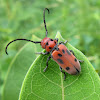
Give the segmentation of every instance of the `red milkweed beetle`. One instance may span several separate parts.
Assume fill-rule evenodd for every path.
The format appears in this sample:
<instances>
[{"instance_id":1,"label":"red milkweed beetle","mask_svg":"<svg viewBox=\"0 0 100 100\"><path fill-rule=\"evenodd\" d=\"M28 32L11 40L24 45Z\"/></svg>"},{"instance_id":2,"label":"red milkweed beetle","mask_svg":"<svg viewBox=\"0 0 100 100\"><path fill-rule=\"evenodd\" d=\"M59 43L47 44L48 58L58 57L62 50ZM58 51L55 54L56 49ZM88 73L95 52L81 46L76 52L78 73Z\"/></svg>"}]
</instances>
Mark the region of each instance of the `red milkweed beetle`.
<instances>
[{"instance_id":1,"label":"red milkweed beetle","mask_svg":"<svg viewBox=\"0 0 100 100\"><path fill-rule=\"evenodd\" d=\"M46 32L46 36L43 40L39 41L34 41L26 39L16 39L8 43L5 49L6 54L8 55L7 50L7 49L9 45L10 44L15 41L19 40L23 40L35 43L36 45L36 43L40 43L41 46L43 46L41 47L47 51L45 53L41 52L36 53L39 54L41 54L46 55L50 53L50 56L47 58L46 67L44 70L44 73L48 67L48 62L50 59L51 57L57 64L58 62L59 68L60 66L60 70L63 74L64 73L64 81L66 77L65 71L68 73L72 75L74 75L78 74L81 70L80 63L78 62L83 62L82 60L78 60L75 56L73 51L72 50L68 50L66 46L64 44L68 43L67 42L67 40L64 42L62 42L58 43L58 39L52 39L47 37L48 33L45 20L45 10L47 10L49 15L49 10L48 8L45 8L43 14L44 25L45 27ZM64 70L63 72L62 69Z\"/></svg>"}]
</instances>

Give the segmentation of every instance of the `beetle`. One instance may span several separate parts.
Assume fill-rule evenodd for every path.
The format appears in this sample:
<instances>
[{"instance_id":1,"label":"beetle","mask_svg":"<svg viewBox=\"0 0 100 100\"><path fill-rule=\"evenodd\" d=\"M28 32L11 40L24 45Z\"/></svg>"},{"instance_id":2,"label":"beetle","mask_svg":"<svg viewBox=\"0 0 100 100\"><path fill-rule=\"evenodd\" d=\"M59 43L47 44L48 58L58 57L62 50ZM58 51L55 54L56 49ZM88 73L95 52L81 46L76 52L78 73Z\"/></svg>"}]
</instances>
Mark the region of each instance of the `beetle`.
<instances>
[{"instance_id":1,"label":"beetle","mask_svg":"<svg viewBox=\"0 0 100 100\"><path fill-rule=\"evenodd\" d=\"M46 25L45 16L45 12L47 9L49 15L49 11L50 12L48 8L45 8L43 12L43 16L44 24L46 32L46 37L40 41L34 41L26 39L16 39L8 43L5 49L6 54L8 55L7 49L9 45L13 42L20 40L28 41L36 44L39 43L40 43L41 47L46 50L45 54L44 52L39 52L36 54L41 54L45 55L50 54L50 55L47 59L46 64L46 68L45 66L44 73L48 67L48 61L52 58L59 66L60 70L64 75L64 81L66 77L65 71L66 72L72 75L76 75L76 74L80 73L81 69L80 64L80 62L84 62L82 60L78 60L75 56L74 52L72 50L68 50L66 46L64 45L68 42L67 40L64 42L62 42L58 43L58 38L54 39L49 38L47 37L48 33Z\"/></svg>"}]
</instances>

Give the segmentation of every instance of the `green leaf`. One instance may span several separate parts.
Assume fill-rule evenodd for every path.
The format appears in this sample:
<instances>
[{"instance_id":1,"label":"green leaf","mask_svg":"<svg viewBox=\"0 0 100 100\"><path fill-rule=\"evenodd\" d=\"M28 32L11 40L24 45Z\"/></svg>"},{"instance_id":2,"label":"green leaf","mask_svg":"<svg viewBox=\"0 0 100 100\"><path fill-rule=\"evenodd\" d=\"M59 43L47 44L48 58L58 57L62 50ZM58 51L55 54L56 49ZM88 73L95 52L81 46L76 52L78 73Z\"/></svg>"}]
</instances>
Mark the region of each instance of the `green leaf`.
<instances>
[{"instance_id":1,"label":"green leaf","mask_svg":"<svg viewBox=\"0 0 100 100\"><path fill-rule=\"evenodd\" d=\"M68 43L66 45L69 49L73 50L76 56L79 60L84 60L84 63L81 64L81 72L80 74L75 76L67 74L67 77L65 81L64 82L63 76L64 75L60 72L58 64L51 59L49 62L49 66L45 73L43 70L46 66L46 61L48 56L41 55L34 61L29 70L23 82L19 98L19 100L99 100L100 98L100 80L98 75L95 71L92 65L91 64L83 54L78 50L73 47ZM59 31L56 37L59 38L60 41L66 41L60 36Z\"/></svg>"},{"instance_id":2,"label":"green leaf","mask_svg":"<svg viewBox=\"0 0 100 100\"><path fill-rule=\"evenodd\" d=\"M35 52L38 52L42 50L39 44L35 45L37 44L30 43L28 43L24 45L16 55L12 61L9 67L9 68L5 82L4 88L3 91L3 97L2 95L3 100L18 100L20 89L25 76L28 70L32 63L38 55L35 54ZM34 36L33 37L34 42L35 40L39 40L40 39ZM8 51L8 52L10 56L9 49ZM14 44L15 43L11 44L14 45Z\"/></svg>"}]
</instances>

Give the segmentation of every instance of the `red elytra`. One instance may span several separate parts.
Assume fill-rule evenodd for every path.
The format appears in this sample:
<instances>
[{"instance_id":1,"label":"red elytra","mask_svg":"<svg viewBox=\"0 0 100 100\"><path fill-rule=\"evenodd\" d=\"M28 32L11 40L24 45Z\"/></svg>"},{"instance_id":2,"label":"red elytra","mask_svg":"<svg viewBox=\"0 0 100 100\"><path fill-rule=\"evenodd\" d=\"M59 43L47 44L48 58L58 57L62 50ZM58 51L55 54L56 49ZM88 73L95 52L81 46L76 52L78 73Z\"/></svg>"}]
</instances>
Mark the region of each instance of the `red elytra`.
<instances>
[{"instance_id":1,"label":"red elytra","mask_svg":"<svg viewBox=\"0 0 100 100\"><path fill-rule=\"evenodd\" d=\"M5 50L5 51L8 56L7 50L8 46L13 42L19 40L23 40L31 42L37 44L35 43L40 43L41 47L47 51L45 53L41 52L40 52L36 54L41 54L45 55L50 53L51 55L47 58L46 67L44 70L44 72L45 72L48 66L48 62L50 59L51 58L59 65L60 69L61 72L64 73L64 79L65 81L66 75L64 71L66 71L68 73L72 75L74 75L78 74L81 70L80 63L78 62L84 62L80 60L79 60L75 57L74 52L72 50L68 50L66 46L64 44L68 43L66 42L68 41L58 43L58 39L52 39L47 37L48 33L45 20L45 10L47 10L49 14L49 9L47 8L45 8L43 14L44 24L46 31L46 37L42 40L38 42L39 41L34 41L26 39L16 39L8 43ZM62 69L64 70L63 72Z\"/></svg>"},{"instance_id":2,"label":"red elytra","mask_svg":"<svg viewBox=\"0 0 100 100\"><path fill-rule=\"evenodd\" d=\"M76 58L67 48L64 44L59 44L61 45L58 45L59 50L57 51L58 50L54 50L52 53L53 60L57 62L61 67L62 68L68 73L72 75L75 75L81 71L80 63L79 62Z\"/></svg>"}]
</instances>

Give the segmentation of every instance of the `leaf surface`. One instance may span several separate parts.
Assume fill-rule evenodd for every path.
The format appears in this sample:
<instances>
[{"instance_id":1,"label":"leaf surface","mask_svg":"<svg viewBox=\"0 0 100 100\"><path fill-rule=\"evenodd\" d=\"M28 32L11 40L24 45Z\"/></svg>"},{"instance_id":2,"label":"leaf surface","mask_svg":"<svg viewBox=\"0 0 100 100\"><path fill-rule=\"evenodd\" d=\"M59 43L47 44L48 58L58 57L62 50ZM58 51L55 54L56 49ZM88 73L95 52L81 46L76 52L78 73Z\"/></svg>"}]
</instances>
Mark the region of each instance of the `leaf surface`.
<instances>
[{"instance_id":1,"label":"leaf surface","mask_svg":"<svg viewBox=\"0 0 100 100\"><path fill-rule=\"evenodd\" d=\"M19 100L99 100L100 98L100 81L99 77L95 71L93 67L84 55L78 50L73 47L68 43L65 45L70 49L68 50L73 50L76 56L79 60L84 60L84 63L81 64L81 71L80 75L73 76L66 73L67 75L67 77L65 81L63 80L63 76L59 69L59 68L58 64L51 59L49 62L49 66L45 73L43 70L46 66L46 61L48 56L41 55L34 61L29 70L24 80L21 90L19 98ZM58 33L56 37L59 38L60 41L64 41L62 37L61 37L59 33Z\"/></svg>"},{"instance_id":2,"label":"leaf surface","mask_svg":"<svg viewBox=\"0 0 100 100\"><path fill-rule=\"evenodd\" d=\"M81 71L80 75L75 75L77 76L70 75L66 73L67 75L67 77L65 81L63 79L64 75L60 72L58 64L51 59L49 62L49 66L45 73L43 71L46 66L46 61L48 56L41 55L35 59L33 63L30 67L29 71L27 73L23 82L22 87L20 93L19 100L99 100L100 98L100 80L98 75L95 71L93 67L84 55L78 50L73 47L68 43L65 45L70 49L68 50L73 50L76 56L79 60L84 60L84 63L81 64ZM59 32L56 37L59 38L59 41L64 41L60 35ZM28 63L27 61L26 64Z\"/></svg>"}]
</instances>

